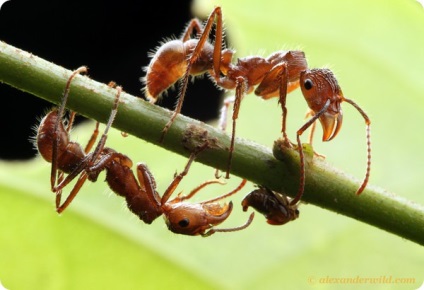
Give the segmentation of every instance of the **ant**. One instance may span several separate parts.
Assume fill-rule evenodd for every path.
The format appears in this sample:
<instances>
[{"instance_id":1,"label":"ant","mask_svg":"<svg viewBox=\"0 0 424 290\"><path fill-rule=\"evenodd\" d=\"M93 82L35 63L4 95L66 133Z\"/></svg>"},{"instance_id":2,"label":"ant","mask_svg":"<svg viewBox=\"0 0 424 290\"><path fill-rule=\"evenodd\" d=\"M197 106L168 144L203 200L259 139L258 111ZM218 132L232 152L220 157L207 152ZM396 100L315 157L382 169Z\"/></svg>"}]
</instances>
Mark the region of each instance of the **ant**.
<instances>
[{"instance_id":1,"label":"ant","mask_svg":"<svg viewBox=\"0 0 424 290\"><path fill-rule=\"evenodd\" d=\"M146 70L146 76L142 79L145 84L145 96L151 103L155 103L162 93L179 80L182 80L177 103L172 116L163 129L161 141L181 110L182 105L187 87L189 77L207 73L217 86L230 90L235 89L235 97L226 99L222 108L220 124L221 129L226 130L226 116L229 105L233 102L232 131L226 175L228 179L234 148L236 125L241 101L244 95L253 91L258 96L266 100L273 97L278 97L282 110L282 133L286 144L291 147L286 131L286 119L287 115L286 100L287 94L301 86L302 92L311 110L309 114L313 117L297 131L297 140L300 157L300 180L298 195L303 194L305 183L305 168L303 150L300 141L300 135L319 118L324 131L323 141L329 141L337 135L342 123L342 111L340 105L342 101L350 103L361 113L365 120L367 128L367 136L368 156L366 176L357 192L358 196L365 188L369 178L371 157L369 128L370 120L362 109L351 100L344 98L333 74L328 69L308 69L307 62L303 51L278 51L265 58L258 56L239 58L235 64L231 63L234 51L226 48L222 49L223 41L222 9L218 6L214 8L203 27L198 19L191 20L183 33L181 39L165 42L152 57L151 61ZM210 43L208 39L216 18L215 43ZM193 39L189 37L195 30L200 37Z\"/></svg>"},{"instance_id":2,"label":"ant","mask_svg":"<svg viewBox=\"0 0 424 290\"><path fill-rule=\"evenodd\" d=\"M244 58L239 58L235 64L231 63L234 51L226 48L222 49L223 41L222 9L218 5L211 13L204 27L196 17L190 21L183 33L181 39L173 40L164 43L152 57L151 61L146 70L146 75L142 80L145 84L145 96L151 103L155 103L162 93L182 78L182 83L177 102L173 115L163 130L161 141L181 110L190 75L195 76L207 73L218 86L230 90L235 89L236 93L234 101L226 101L222 111L224 116L230 102L234 102L232 119L233 124L226 177L228 179L234 147L236 126L241 101L245 93L251 93L256 86L255 94L265 99L278 96L283 112L282 132L286 138L286 94L299 87L299 79L301 71L307 70L307 64L304 52L300 51L279 51L274 53L267 58L252 56ZM207 40L216 18L215 40L214 45ZM198 33L199 38L189 38L194 31ZM226 121L222 121L220 127L225 131Z\"/></svg>"},{"instance_id":3,"label":"ant","mask_svg":"<svg viewBox=\"0 0 424 290\"><path fill-rule=\"evenodd\" d=\"M300 196L291 200L285 195L273 191L268 188L259 185L259 188L253 191L246 195L242 202L243 211L247 211L248 207L251 206L266 217L268 224L273 225L281 225L285 224L290 221L297 219L299 215L298 205L300 201Z\"/></svg>"},{"instance_id":4,"label":"ant","mask_svg":"<svg viewBox=\"0 0 424 290\"><path fill-rule=\"evenodd\" d=\"M245 229L253 221L254 213L251 214L247 222L242 226L224 229L218 229L212 228L227 219L233 209L231 201L228 205L221 206L218 201L230 196L242 189L246 182L245 180L234 190L222 196L203 202L191 204L186 201L207 185L221 182L214 180L205 182L193 190L186 196L178 196L172 200L168 201L182 179L187 173L197 154L207 148L207 142L191 154L184 171L176 176L161 198L156 190L156 183L153 176L146 166L141 163L137 164L138 183L131 169L133 163L127 156L105 146L108 132L117 113L122 88L112 82L108 85L116 88L117 92L110 116L103 134L94 151L89 153L98 136L98 121L88 144L83 151L80 144L69 140L75 112L71 112L67 126L64 126L63 117L72 79L79 74L87 71L86 67L81 67L72 73L67 83L61 105L58 109L53 109L43 118L38 129L36 140L37 147L42 157L47 161L52 163L51 180L52 191L56 193L56 210L59 214L66 209L75 197L87 179L95 183L101 171L106 170L106 181L110 188L118 195L125 197L129 209L145 223L150 224L158 217L163 214L168 227L172 232L180 234L209 236L216 232L230 232ZM77 176L80 176L65 201L61 205L61 190ZM68 174L65 179L64 174Z\"/></svg>"}]
</instances>

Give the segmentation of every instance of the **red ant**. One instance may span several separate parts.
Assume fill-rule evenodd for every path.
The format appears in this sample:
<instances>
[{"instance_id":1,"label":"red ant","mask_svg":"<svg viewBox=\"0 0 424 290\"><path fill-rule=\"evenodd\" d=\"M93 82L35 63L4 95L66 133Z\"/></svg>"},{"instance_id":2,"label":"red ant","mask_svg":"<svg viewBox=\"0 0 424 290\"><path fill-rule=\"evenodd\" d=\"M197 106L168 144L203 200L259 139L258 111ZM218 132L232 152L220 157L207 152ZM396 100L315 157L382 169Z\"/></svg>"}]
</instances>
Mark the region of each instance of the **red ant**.
<instances>
[{"instance_id":1,"label":"red ant","mask_svg":"<svg viewBox=\"0 0 424 290\"><path fill-rule=\"evenodd\" d=\"M304 51L278 51L266 58L255 56L239 58L235 64L231 63L234 51L229 49L222 49L223 34L222 15L220 7L215 7L208 19L204 28L198 19L193 19L186 28L181 39L165 42L154 54L149 65L146 70L146 77L142 80L146 83L145 90L146 98L154 104L161 94L182 78L182 84L179 92L178 101L173 114L163 130L162 139L180 112L187 87L189 77L208 73L217 85L225 89L235 89L235 98L225 100L220 123L223 130L226 126L226 113L230 103L234 103L232 118L232 130L226 179L229 175L234 147L236 125L241 101L245 93L251 93L256 85L254 93L264 99L279 97L279 102L282 108L282 132L285 143L291 146L286 133L286 118L287 114L286 101L287 94L300 86L313 116L297 133L298 148L300 156L300 181L298 196L304 192L305 174L303 150L300 141L300 135L319 118L324 130L323 141L329 141L336 136L341 127L342 115L340 103L346 101L355 107L362 115L366 121L367 129L368 160L366 177L357 192L358 195L363 191L369 179L370 165L370 136L369 132L370 120L359 106L349 99L344 98L332 73L324 69L308 70ZM216 18L215 43L211 44L208 40ZM189 38L194 30L199 34L199 38L193 39ZM317 87L312 83L315 78L319 82ZM327 87L322 89L321 84Z\"/></svg>"},{"instance_id":2,"label":"red ant","mask_svg":"<svg viewBox=\"0 0 424 290\"><path fill-rule=\"evenodd\" d=\"M222 49L223 42L223 31L221 7L216 7L210 15L204 28L198 19L192 19L184 31L182 38L178 40L172 40L165 43L157 50L146 70L146 77L142 79L146 83L145 90L146 98L155 103L161 94L182 78L182 85L179 93L178 102L171 118L163 130L162 139L181 110L189 77L208 73L217 85L225 89L235 89L236 93L232 117L233 125L226 178L229 178L229 173L234 147L236 119L237 119L241 100L244 94L252 92L256 85L255 94L265 99L278 96L283 112L282 132L286 138L286 126L285 122L287 111L285 105L286 94L298 88L300 72L307 69L307 64L304 53L300 51L281 51L274 53L267 58L252 56L238 59L236 64L231 63L234 51L229 49ZM211 44L208 40L216 17L215 43ZM197 39L191 39L190 37L194 30L201 36ZM226 113L227 101L223 108ZM225 129L225 122L220 126Z\"/></svg>"},{"instance_id":3,"label":"red ant","mask_svg":"<svg viewBox=\"0 0 424 290\"><path fill-rule=\"evenodd\" d=\"M273 225L281 225L285 224L290 221L297 219L299 216L298 204L300 200L300 196L291 200L285 195L273 191L263 186L259 186L259 188L253 191L246 195L242 202L243 211L247 211L248 207L250 206L265 216L268 224Z\"/></svg>"},{"instance_id":4,"label":"red ant","mask_svg":"<svg viewBox=\"0 0 424 290\"><path fill-rule=\"evenodd\" d=\"M104 170L106 171L106 181L111 189L118 195L125 197L129 209L148 225L158 217L163 214L168 227L172 232L180 234L209 236L216 232L229 232L245 229L253 221L253 212L243 226L225 229L218 229L212 228L227 219L232 210L232 203L222 206L217 202L236 193L245 185L246 179L234 190L222 196L203 202L192 204L185 202L207 185L220 182L216 180L205 182L193 190L186 196L178 196L172 200L168 201L182 179L188 172L190 166L199 152L207 148L208 143L192 153L183 172L177 175L166 190L161 198L156 190L156 184L152 174L143 163L137 164L138 183L131 169L133 163L128 157L110 148L105 147L108 132L116 115L122 88L116 87L117 92L111 114L103 134L94 151L89 153L94 144L98 134L98 123L84 151L79 144L70 140L69 134L75 114L71 111L70 120L66 127L62 121L72 79L79 73L86 72L86 68L82 67L73 72L67 83L60 108L52 110L44 117L39 126L36 141L39 152L45 160L52 163L51 179L52 191L56 193L56 209L59 214L66 209L75 197L87 179L93 182L97 180L99 174ZM79 177L66 200L61 204L61 190L79 174ZM114 82L108 86L115 87ZM68 174L65 179L64 174Z\"/></svg>"}]
</instances>

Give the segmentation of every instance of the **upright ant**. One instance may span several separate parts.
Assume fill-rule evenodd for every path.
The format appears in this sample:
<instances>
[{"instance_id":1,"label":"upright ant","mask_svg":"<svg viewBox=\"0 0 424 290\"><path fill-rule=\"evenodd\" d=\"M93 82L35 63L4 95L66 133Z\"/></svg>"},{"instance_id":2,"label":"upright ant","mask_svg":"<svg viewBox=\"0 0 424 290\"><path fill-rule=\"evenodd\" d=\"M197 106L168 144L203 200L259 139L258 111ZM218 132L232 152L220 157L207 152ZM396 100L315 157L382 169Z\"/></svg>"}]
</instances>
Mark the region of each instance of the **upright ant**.
<instances>
[{"instance_id":1,"label":"upright ant","mask_svg":"<svg viewBox=\"0 0 424 290\"><path fill-rule=\"evenodd\" d=\"M361 113L365 120L367 128L367 135L368 155L366 176L356 194L360 194L365 188L369 178L370 170L370 136L369 132L370 120L362 109L351 100L344 98L334 76L328 69L308 69L304 51L278 51L266 58L255 56L239 58L235 64L231 63L234 51L226 48L222 50L223 42L223 29L221 8L215 6L204 27L197 18L190 21L180 40L172 40L164 43L152 57L151 61L146 70L146 76L142 79L145 83L145 96L151 103L155 103L162 93L182 78L181 88L179 92L178 101L173 114L163 130L162 139L180 112L187 87L189 77L207 73L216 84L225 89L235 89L235 99L229 98L224 102L220 124L221 128L225 131L228 106L233 102L232 130L226 178L229 178L229 174L234 146L236 126L241 101L244 94L252 92L255 87L254 94L265 99L278 96L282 111L282 133L286 144L291 145L286 133L286 118L287 114L286 101L287 94L301 86L303 94L311 110L312 118L297 131L297 140L301 166L298 196L303 194L305 183L305 175L303 151L300 140L300 135L319 118L324 131L323 141L329 141L336 136L341 127L342 119L341 102L345 101L351 104ZM208 38L216 18L215 40L214 44L210 43ZM190 38L194 30L200 36L194 39Z\"/></svg>"},{"instance_id":2,"label":"upright ant","mask_svg":"<svg viewBox=\"0 0 424 290\"><path fill-rule=\"evenodd\" d=\"M246 195L242 202L243 211L247 211L248 207L250 206L265 216L268 224L275 225L281 225L285 224L290 221L297 219L299 215L298 205L300 201L300 195L291 200L285 195L273 191L263 186L259 186L259 188L253 191Z\"/></svg>"},{"instance_id":3,"label":"upright ant","mask_svg":"<svg viewBox=\"0 0 424 290\"><path fill-rule=\"evenodd\" d=\"M166 190L161 198L157 192L155 180L145 164L138 163L137 167L138 183L131 169L133 163L128 157L110 148L105 147L108 132L116 115L122 88L116 87L117 93L109 119L103 134L94 151L89 153L94 144L98 134L98 123L84 151L79 143L68 140L75 112L70 113L70 120L66 127L63 122L63 117L72 79L79 73L86 72L86 68L82 67L73 72L68 81L60 108L51 110L43 119L38 129L36 141L39 152L45 160L52 163L51 180L52 191L56 193L56 209L59 214L66 209L75 197L87 179L94 182L102 171L106 170L106 181L113 192L125 198L129 209L148 225L163 213L168 229L177 234L209 236L216 232L229 232L245 229L253 221L253 212L246 223L242 226L224 229L217 229L213 227L225 221L232 211L232 203L222 206L217 202L236 193L245 185L246 179L234 190L222 196L203 202L191 204L186 201L207 185L220 182L216 180L205 182L193 190L186 196L178 196L172 200L168 201L182 179L187 174L190 167L198 153L207 148L207 143L192 153L183 172L177 175ZM79 177L66 200L61 204L61 190L78 175ZM112 82L111 87L116 86Z\"/></svg>"},{"instance_id":4,"label":"upright ant","mask_svg":"<svg viewBox=\"0 0 424 290\"><path fill-rule=\"evenodd\" d=\"M185 29L181 40L172 40L163 44L156 52L146 70L146 77L142 79L146 83L145 90L146 98L155 103L162 93L182 78L182 84L175 110L170 120L163 130L162 139L181 110L190 74L194 76L208 73L217 85L225 89L235 89L236 92L232 117L233 123L232 133L226 177L228 179L234 147L236 124L241 100L245 93L251 93L256 85L255 94L265 99L278 96L283 112L282 132L286 138L286 126L285 119L287 112L285 105L286 94L296 89L299 85L300 72L307 69L307 64L304 53L300 51L283 51L275 52L267 58L252 56L238 59L236 64L231 63L234 51L229 49L222 49L223 42L223 31L221 7L216 7L210 15L204 28L198 19L193 19ZM215 43L211 44L208 40L216 17ZM201 36L197 39L191 39L190 37L194 30ZM225 129L226 120L221 123L221 128ZM223 108L225 112L228 105L227 101Z\"/></svg>"}]
</instances>

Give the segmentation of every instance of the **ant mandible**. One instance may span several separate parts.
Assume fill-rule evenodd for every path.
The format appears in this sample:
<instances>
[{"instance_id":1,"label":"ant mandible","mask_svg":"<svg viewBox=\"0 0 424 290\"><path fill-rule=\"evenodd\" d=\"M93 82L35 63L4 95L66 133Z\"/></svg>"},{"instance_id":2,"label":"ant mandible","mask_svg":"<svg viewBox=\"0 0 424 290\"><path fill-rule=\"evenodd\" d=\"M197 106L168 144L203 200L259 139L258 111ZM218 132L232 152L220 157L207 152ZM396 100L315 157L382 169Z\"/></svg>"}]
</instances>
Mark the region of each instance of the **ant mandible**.
<instances>
[{"instance_id":1,"label":"ant mandible","mask_svg":"<svg viewBox=\"0 0 424 290\"><path fill-rule=\"evenodd\" d=\"M268 188L262 186L258 186L258 188L246 195L242 201L243 211L247 211L248 207L250 206L265 216L268 224L273 225L282 225L287 223L298 218L299 216L298 204L299 204L301 196L298 196L291 200L285 195L273 191Z\"/></svg>"},{"instance_id":2,"label":"ant mandible","mask_svg":"<svg viewBox=\"0 0 424 290\"><path fill-rule=\"evenodd\" d=\"M277 96L282 107L283 114L282 123L282 131L285 138L287 138L286 131L286 95L298 87L300 73L308 68L304 52L300 51L278 51L266 58L258 56L251 56L244 58L239 58L235 64L231 63L234 51L229 49L222 49L223 43L223 35L222 14L220 6L215 8L208 18L204 28L198 19L191 20L183 33L181 39L165 42L152 57L151 61L146 70L146 75L142 80L145 84L145 96L151 103L155 103L162 93L182 78L181 88L179 92L178 101L173 114L163 130L161 141L181 110L187 87L189 77L208 73L218 86L229 90L236 89L232 118L232 131L226 175L228 179L234 148L236 125L241 101L245 93L251 93L256 85L254 93L266 100ZM207 40L216 18L215 40L214 45ZM223 107L223 116L225 116L229 101L226 101ZM221 128L225 130L227 120L221 120ZM190 38L194 30L200 37L195 39Z\"/></svg>"},{"instance_id":3,"label":"ant mandible","mask_svg":"<svg viewBox=\"0 0 424 290\"><path fill-rule=\"evenodd\" d=\"M111 114L103 134L94 151L88 154L97 139L99 123L96 123L96 127L84 151L80 144L69 140L69 135L76 112L70 112L70 119L66 127L62 121L70 88L71 82L76 75L87 71L86 67L81 67L72 73L67 83L60 108L51 110L42 120L37 131L36 143L41 156L47 161L52 163L51 177L52 191L56 193L56 209L59 214L66 209L75 197L87 179L94 182L102 171L106 170L106 181L111 189L118 195L125 197L129 209L142 220L148 224L163 214L168 227L172 232L180 234L209 236L216 232L228 232L242 230L249 226L253 219L255 213L251 214L247 222L242 226L224 229L218 229L212 228L227 219L232 210L232 203L222 206L217 202L236 193L245 185L246 179L234 190L222 196L203 202L192 204L185 202L207 185L221 182L214 180L205 182L193 190L186 196L178 196L172 200L168 201L182 179L187 173L197 154L207 148L206 144L191 154L184 171L175 177L161 198L157 193L155 180L146 165L139 163L137 167L138 183L131 169L133 163L128 157L110 148L105 147L108 132L116 115L122 88L118 86ZM78 179L65 201L61 205L61 197L62 189L79 175ZM114 88L115 84L112 81L109 86ZM68 174L65 179L64 174Z\"/></svg>"}]
</instances>

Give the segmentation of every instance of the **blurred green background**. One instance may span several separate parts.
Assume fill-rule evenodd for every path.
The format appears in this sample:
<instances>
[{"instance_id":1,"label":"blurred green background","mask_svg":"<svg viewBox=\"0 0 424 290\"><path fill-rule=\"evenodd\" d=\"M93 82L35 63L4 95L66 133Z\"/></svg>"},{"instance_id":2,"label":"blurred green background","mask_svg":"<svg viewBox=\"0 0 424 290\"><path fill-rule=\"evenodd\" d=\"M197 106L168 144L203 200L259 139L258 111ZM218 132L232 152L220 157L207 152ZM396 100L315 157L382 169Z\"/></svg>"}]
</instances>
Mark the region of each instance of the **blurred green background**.
<instances>
[{"instance_id":1,"label":"blurred green background","mask_svg":"<svg viewBox=\"0 0 424 290\"><path fill-rule=\"evenodd\" d=\"M281 227L270 227L259 214L250 227L242 232L226 234L218 233L209 238L180 236L170 233L160 218L151 225L145 225L129 213L122 198L116 197L101 180L94 184L86 184L70 207L59 217L53 209L53 196L49 188L50 165L39 158L28 163L0 163L1 234L0 239L0 280L7 289L162 289L272 289L298 288L335 289L417 289L424 281L424 247L352 219L309 205L300 205L300 219ZM270 1L238 1L196 1L192 12L199 17L206 18L215 5L221 5L230 42L239 57L257 54L265 56L282 49L301 49L305 51L310 67L329 67L335 72L346 97L355 100L368 114L372 121L372 169L370 183L423 205L423 165L424 83L421 78L424 65L424 11L421 5L413 0L339 1ZM366 155L365 125L363 119L354 108L344 103L344 125L336 139L328 143L320 143L320 128L313 148L338 168L361 179L365 171ZM185 159L131 136L123 140L119 132L112 130L107 145L130 156L135 162L146 162L155 176L160 193L166 188L175 172L183 170ZM279 137L281 112L276 100L264 101L252 95L244 98L238 122L238 136L269 146ZM294 140L296 130L303 124L307 106L299 90L288 96L288 134ZM214 170L196 163L180 188L187 191L212 176ZM324 283L330 278L409 278L403 283ZM241 181L235 176L223 187L210 187L194 199L201 200L227 192ZM94 128L92 123L80 127L73 132L73 138L84 144ZM236 209L222 227L238 226L247 219L247 214ZM249 183L240 194L232 198L235 206L254 185Z\"/></svg>"}]
</instances>

